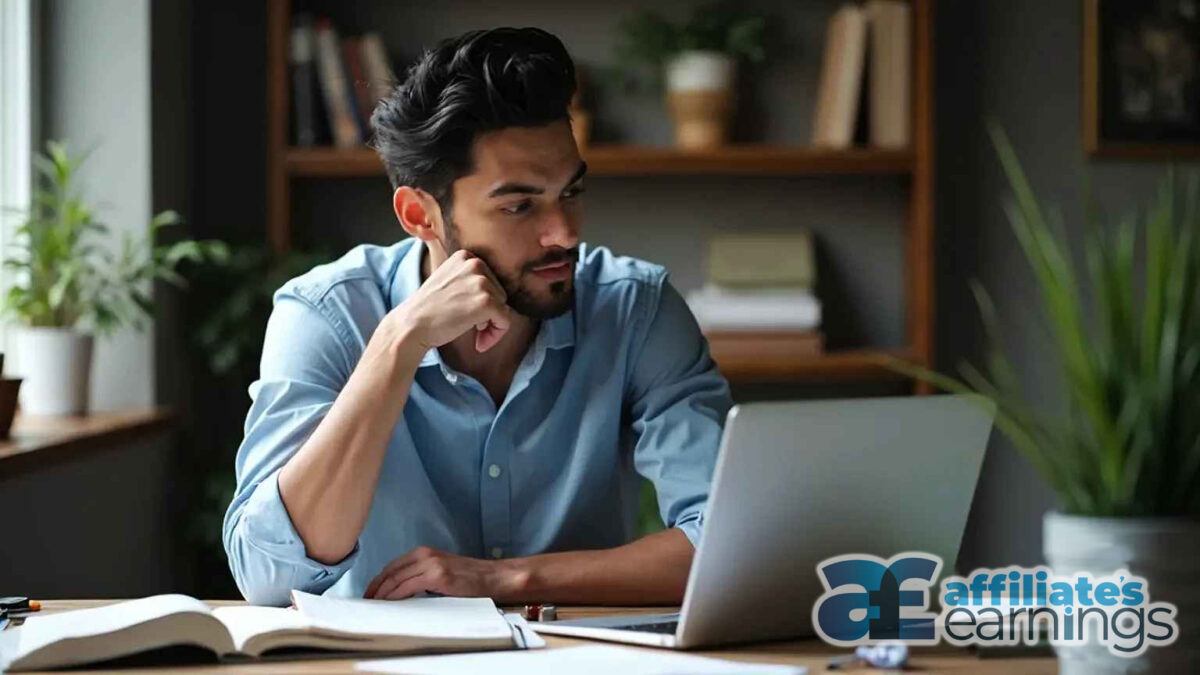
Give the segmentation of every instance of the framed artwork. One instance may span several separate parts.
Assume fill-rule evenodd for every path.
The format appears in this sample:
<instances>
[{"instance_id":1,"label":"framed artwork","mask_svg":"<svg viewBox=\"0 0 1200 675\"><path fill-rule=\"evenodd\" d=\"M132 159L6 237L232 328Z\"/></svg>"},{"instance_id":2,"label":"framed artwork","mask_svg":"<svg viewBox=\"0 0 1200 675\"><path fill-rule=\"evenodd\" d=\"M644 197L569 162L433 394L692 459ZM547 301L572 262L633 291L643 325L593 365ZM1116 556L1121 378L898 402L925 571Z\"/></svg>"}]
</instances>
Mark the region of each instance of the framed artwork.
<instances>
[{"instance_id":1,"label":"framed artwork","mask_svg":"<svg viewBox=\"0 0 1200 675\"><path fill-rule=\"evenodd\" d=\"M1094 156L1165 158L1185 156L1200 157L1200 0L1083 0L1082 123L1084 150Z\"/></svg>"}]
</instances>

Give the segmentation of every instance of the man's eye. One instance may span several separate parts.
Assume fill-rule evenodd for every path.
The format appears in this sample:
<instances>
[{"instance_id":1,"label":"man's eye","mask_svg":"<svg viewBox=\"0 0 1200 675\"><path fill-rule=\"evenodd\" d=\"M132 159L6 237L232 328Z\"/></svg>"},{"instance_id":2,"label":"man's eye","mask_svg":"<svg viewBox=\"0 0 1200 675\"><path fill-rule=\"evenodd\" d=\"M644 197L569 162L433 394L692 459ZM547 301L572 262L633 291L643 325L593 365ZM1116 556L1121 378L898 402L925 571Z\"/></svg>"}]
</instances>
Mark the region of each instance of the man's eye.
<instances>
[{"instance_id":1,"label":"man's eye","mask_svg":"<svg viewBox=\"0 0 1200 675\"><path fill-rule=\"evenodd\" d=\"M582 186L578 186L565 190L562 194L562 198L568 199L576 197L583 194L585 192L585 188Z\"/></svg>"},{"instance_id":2,"label":"man's eye","mask_svg":"<svg viewBox=\"0 0 1200 675\"><path fill-rule=\"evenodd\" d=\"M525 212L531 208L531 202L527 200L511 206L501 208L502 212L512 215L518 215Z\"/></svg>"}]
</instances>

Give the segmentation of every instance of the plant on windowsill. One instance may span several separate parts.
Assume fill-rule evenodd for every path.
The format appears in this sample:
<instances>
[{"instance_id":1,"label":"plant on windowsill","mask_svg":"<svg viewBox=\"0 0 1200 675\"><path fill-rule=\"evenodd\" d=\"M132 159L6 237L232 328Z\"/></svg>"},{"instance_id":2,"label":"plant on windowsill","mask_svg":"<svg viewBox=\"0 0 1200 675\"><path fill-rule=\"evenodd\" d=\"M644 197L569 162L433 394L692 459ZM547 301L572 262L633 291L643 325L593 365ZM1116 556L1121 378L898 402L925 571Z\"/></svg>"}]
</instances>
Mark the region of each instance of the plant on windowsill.
<instances>
[{"instance_id":1,"label":"plant on windowsill","mask_svg":"<svg viewBox=\"0 0 1200 675\"><path fill-rule=\"evenodd\" d=\"M639 82L648 69L653 83L665 85L667 107L674 121L676 145L688 149L705 149L719 146L728 141L728 131L734 108L734 84L738 59L759 64L766 56L766 17L745 11L728 1L696 6L689 20L679 23L670 21L654 10L643 9L620 22L617 51L617 70L627 82Z\"/></svg>"},{"instance_id":2,"label":"plant on windowsill","mask_svg":"<svg viewBox=\"0 0 1200 675\"><path fill-rule=\"evenodd\" d=\"M19 400L23 411L32 414L61 415L83 414L87 412L93 336L110 334L123 327L145 328L145 320L155 312L150 286L157 280L183 286L177 269L183 261L222 260L227 254L221 242L184 240L164 245L154 243L161 230L181 220L173 210L153 215L145 236L114 239L108 227L97 220L75 185L76 172L82 160L69 155L64 144L52 141L34 159L37 178L31 204L15 234L14 251L2 262L13 280L2 305L7 316L19 324L15 331L16 357L24 383Z\"/></svg>"},{"instance_id":3,"label":"plant on windowsill","mask_svg":"<svg viewBox=\"0 0 1200 675\"><path fill-rule=\"evenodd\" d=\"M1122 568L1146 579L1151 599L1175 603L1182 617L1200 614L1200 598L1193 588L1200 569L1200 372L1200 181L1193 175L1183 191L1171 172L1145 212L1129 215L1114 226L1089 212L1084 275L1078 272L1062 232L1060 215L1040 205L1004 132L992 126L992 139L1015 198L1006 205L1009 221L1035 277L1066 394L1068 414L1047 413L1023 395L1015 369L1001 350L996 309L979 283L972 286L990 344L984 369L963 363L959 379L897 361L895 368L952 392L983 394L995 404L997 426L1047 481L1061 502L1062 510L1044 515L1044 555L1056 574L1071 575L1081 571L1103 576ZM1111 655L1103 645L1057 647L1061 673L1129 672L1200 673L1200 632L1184 630L1171 647L1152 647L1134 660Z\"/></svg>"}]
</instances>

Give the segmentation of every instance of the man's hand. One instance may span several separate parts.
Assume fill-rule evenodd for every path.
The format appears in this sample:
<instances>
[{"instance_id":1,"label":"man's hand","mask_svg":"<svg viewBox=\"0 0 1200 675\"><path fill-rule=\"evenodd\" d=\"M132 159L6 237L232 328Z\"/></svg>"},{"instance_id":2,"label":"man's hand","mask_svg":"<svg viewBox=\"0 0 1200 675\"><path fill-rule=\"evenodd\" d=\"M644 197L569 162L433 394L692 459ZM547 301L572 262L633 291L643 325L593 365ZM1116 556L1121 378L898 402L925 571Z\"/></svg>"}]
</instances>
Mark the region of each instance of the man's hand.
<instances>
[{"instance_id":1,"label":"man's hand","mask_svg":"<svg viewBox=\"0 0 1200 675\"><path fill-rule=\"evenodd\" d=\"M394 310L393 316L411 330L424 349L433 349L449 343L472 328L477 330L475 342L477 351L485 352L499 342L512 323L506 293L484 261L461 249L435 269L417 291Z\"/></svg>"},{"instance_id":2,"label":"man's hand","mask_svg":"<svg viewBox=\"0 0 1200 675\"><path fill-rule=\"evenodd\" d=\"M363 597L377 599L403 599L422 592L431 592L443 595L463 597L489 597L500 600L515 597L520 584L521 572L502 561L481 560L452 554L428 547L418 547L388 564L368 585Z\"/></svg>"}]
</instances>

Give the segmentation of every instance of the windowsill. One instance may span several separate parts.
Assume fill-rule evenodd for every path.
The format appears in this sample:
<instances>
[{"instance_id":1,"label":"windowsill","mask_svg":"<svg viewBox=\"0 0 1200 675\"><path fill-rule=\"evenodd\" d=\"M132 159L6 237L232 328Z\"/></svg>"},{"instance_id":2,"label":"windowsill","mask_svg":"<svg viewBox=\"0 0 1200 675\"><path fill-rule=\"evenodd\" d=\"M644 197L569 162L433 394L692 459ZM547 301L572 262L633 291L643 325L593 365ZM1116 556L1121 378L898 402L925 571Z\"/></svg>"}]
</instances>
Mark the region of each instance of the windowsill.
<instances>
[{"instance_id":1,"label":"windowsill","mask_svg":"<svg viewBox=\"0 0 1200 675\"><path fill-rule=\"evenodd\" d=\"M169 427L173 416L168 408L150 408L94 413L83 416L31 416L18 414L14 421L10 438L0 442L0 478L33 468L141 440L163 432Z\"/></svg>"}]
</instances>

